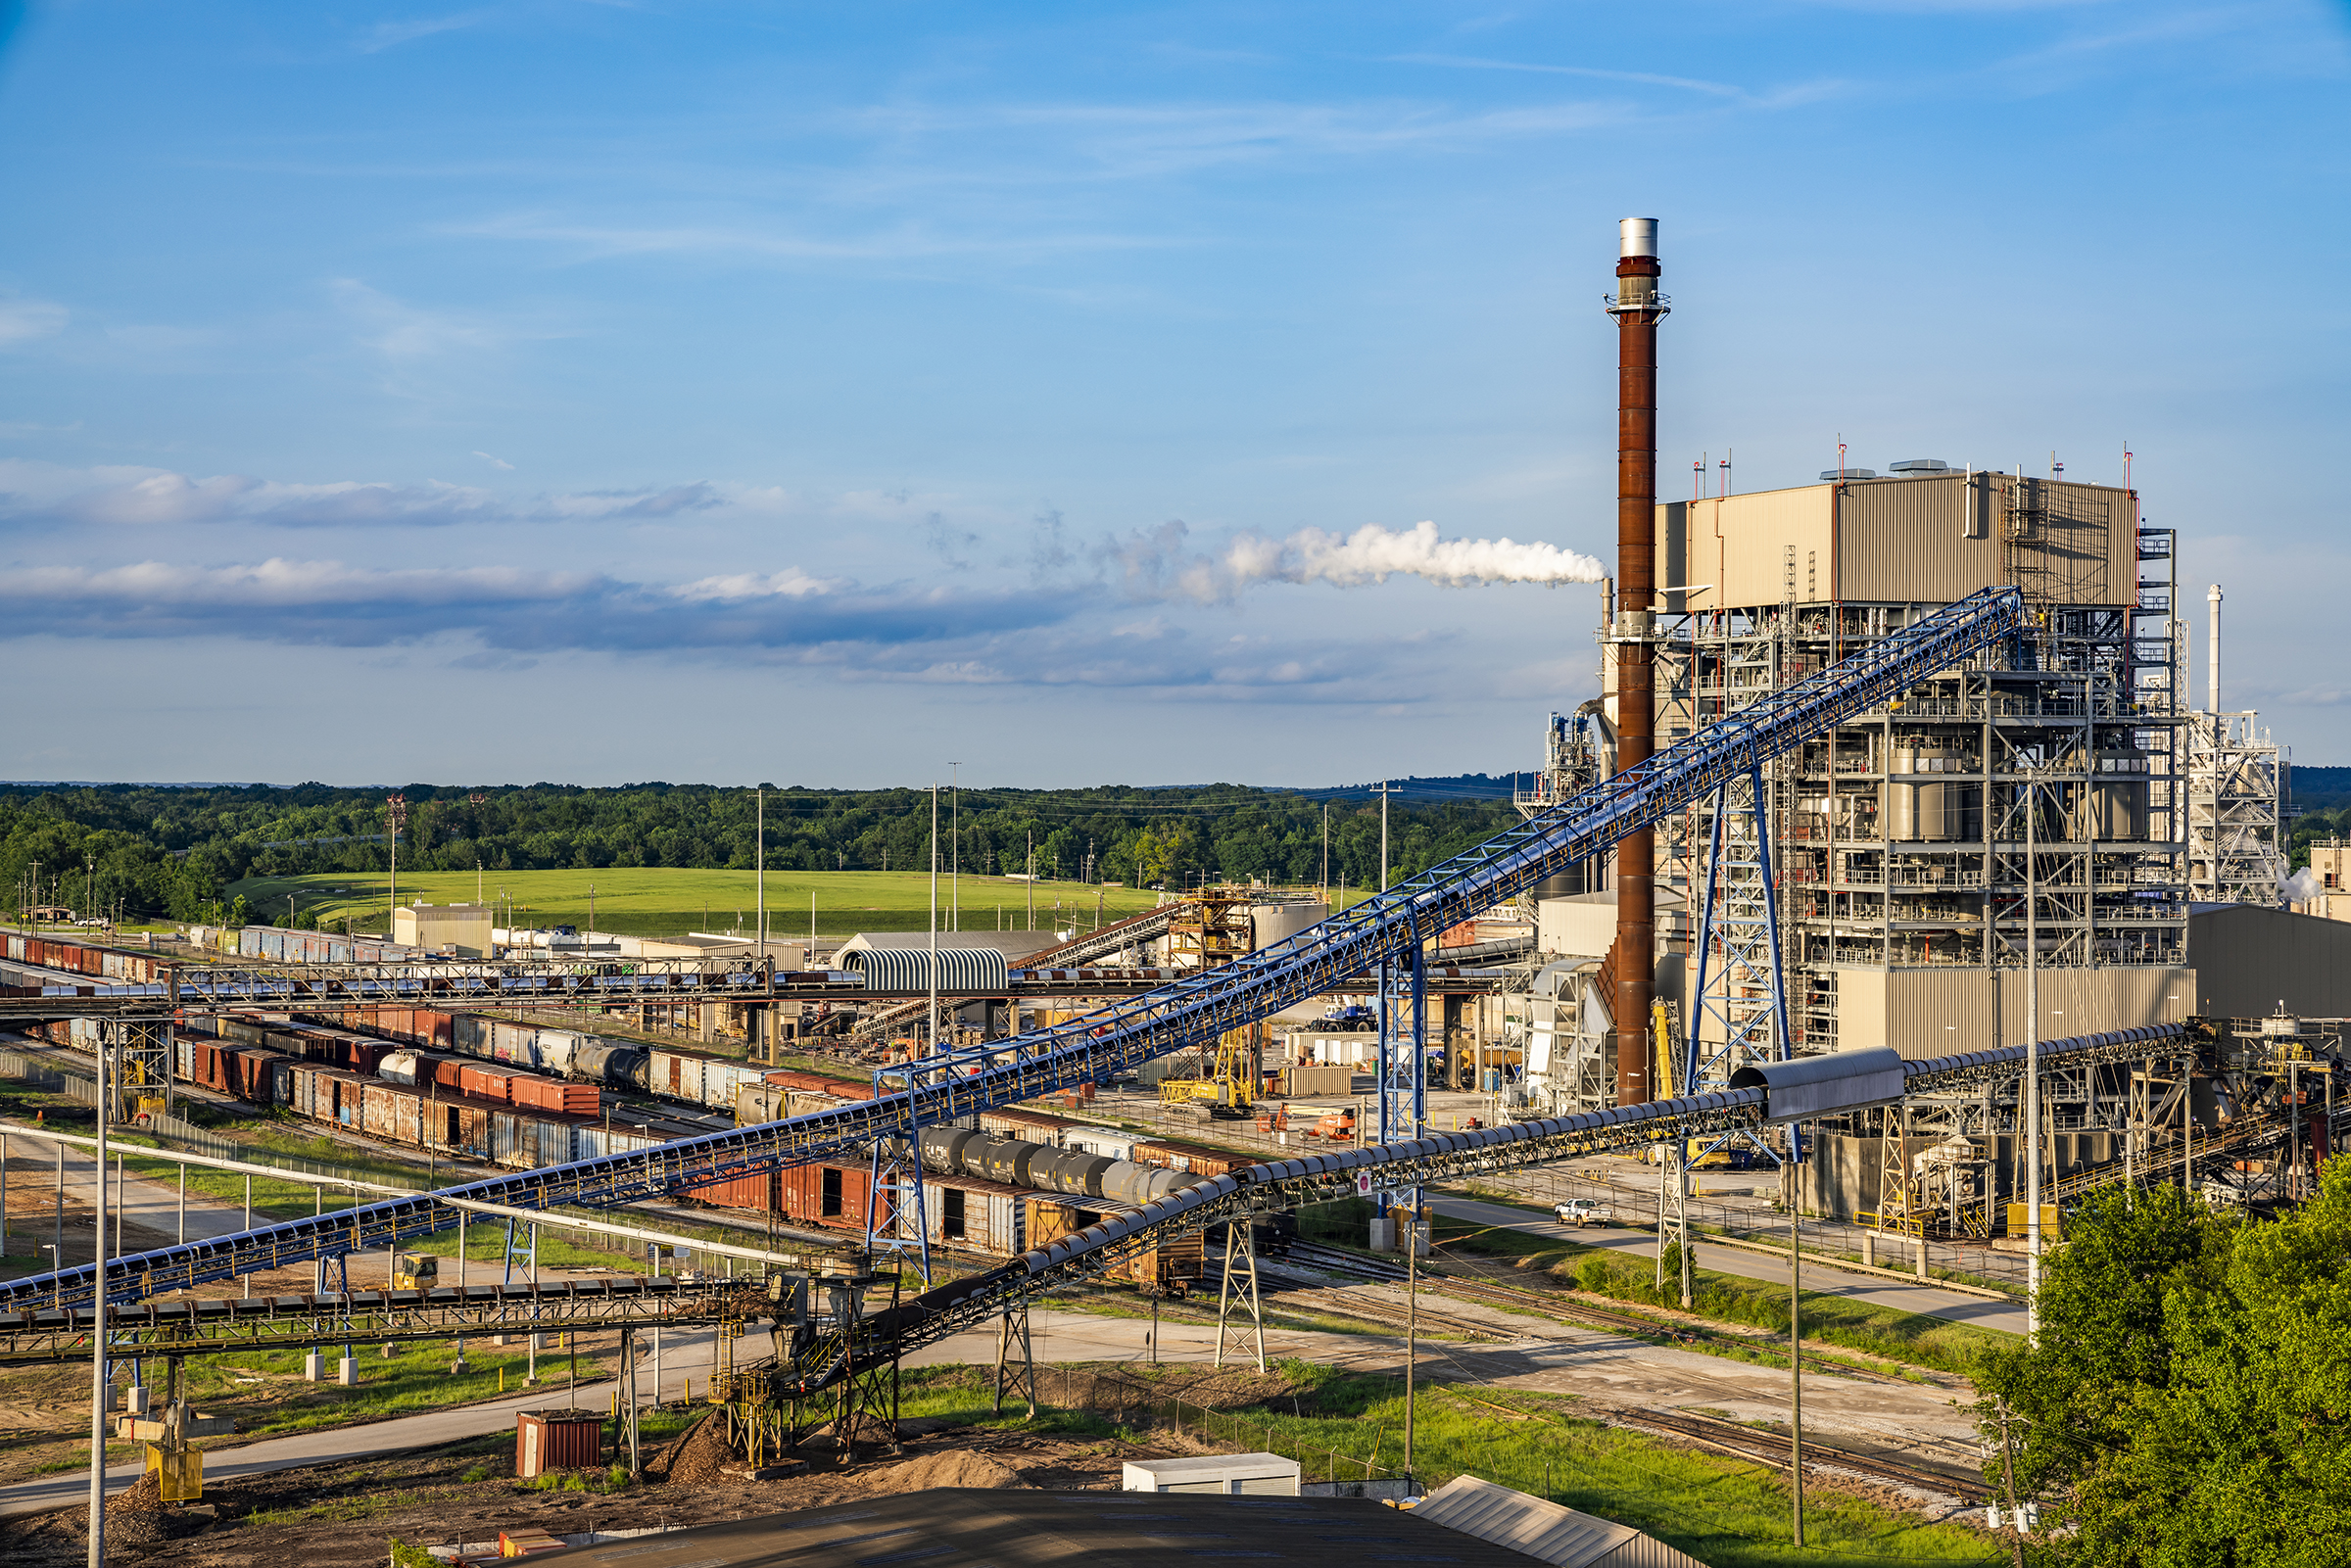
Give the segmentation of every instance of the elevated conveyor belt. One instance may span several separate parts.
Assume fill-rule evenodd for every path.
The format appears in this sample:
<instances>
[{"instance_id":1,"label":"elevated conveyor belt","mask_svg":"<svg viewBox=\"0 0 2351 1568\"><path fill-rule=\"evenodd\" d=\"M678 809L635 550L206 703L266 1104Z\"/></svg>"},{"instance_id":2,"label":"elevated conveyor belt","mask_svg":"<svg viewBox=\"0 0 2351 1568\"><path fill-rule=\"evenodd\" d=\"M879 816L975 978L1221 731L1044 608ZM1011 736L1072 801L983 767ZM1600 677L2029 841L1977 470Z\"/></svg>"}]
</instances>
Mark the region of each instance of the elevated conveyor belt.
<instances>
[{"instance_id":1,"label":"elevated conveyor belt","mask_svg":"<svg viewBox=\"0 0 2351 1568\"><path fill-rule=\"evenodd\" d=\"M1137 1252L1164 1244L1171 1236L1354 1193L1367 1175L1376 1187L1399 1189L1438 1185L1523 1166L1756 1125L1765 1115L1765 1092L1754 1087L1259 1164L1180 1191L991 1269L945 1285L801 1347L794 1356L744 1367L738 1375L767 1379L777 1396L804 1395L951 1335L977 1328L1007 1308L1065 1284L1103 1272ZM2194 1026L2176 1023L2041 1042L2041 1060L2055 1068L2138 1059L2191 1038ZM2016 1076L2024 1062L2024 1046L1902 1064L1908 1093L1949 1092Z\"/></svg>"},{"instance_id":2,"label":"elevated conveyor belt","mask_svg":"<svg viewBox=\"0 0 2351 1568\"><path fill-rule=\"evenodd\" d=\"M908 1091L817 1114L450 1189L450 1196L522 1209L621 1205L716 1180L861 1150L877 1139L1088 1081L1201 1043L1319 994L1416 949L1419 940L1528 889L1764 761L1899 696L1913 686L2002 641L2022 625L2022 594L2008 588L1984 590L1868 646L1830 669L1759 700L1567 801L1284 940L1076 1021L1016 1037L978 1074L918 1083ZM455 1225L457 1212L423 1194L233 1236L165 1248L109 1262L105 1291L110 1300L132 1300L251 1272L397 1243ZM82 1305L96 1293L95 1269L89 1265L0 1287L0 1310L38 1304Z\"/></svg>"}]
</instances>

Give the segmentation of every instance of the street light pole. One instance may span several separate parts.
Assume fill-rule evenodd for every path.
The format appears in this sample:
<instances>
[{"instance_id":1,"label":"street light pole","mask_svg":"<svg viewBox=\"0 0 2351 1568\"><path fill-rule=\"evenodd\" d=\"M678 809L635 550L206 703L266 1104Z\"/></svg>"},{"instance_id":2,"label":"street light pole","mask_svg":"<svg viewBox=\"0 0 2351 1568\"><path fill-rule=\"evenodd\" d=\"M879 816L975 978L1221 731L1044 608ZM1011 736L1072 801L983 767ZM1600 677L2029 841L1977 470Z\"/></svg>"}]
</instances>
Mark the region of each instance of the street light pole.
<instances>
[{"instance_id":1,"label":"street light pole","mask_svg":"<svg viewBox=\"0 0 2351 1568\"><path fill-rule=\"evenodd\" d=\"M2038 768L2027 768L2027 1011L2025 1077L2022 1110L2026 1147L2028 1307L2028 1340L2038 1335L2041 1242L2041 1177L2039 1107L2039 1039L2041 1023L2039 1001L2038 927Z\"/></svg>"},{"instance_id":2,"label":"street light pole","mask_svg":"<svg viewBox=\"0 0 2351 1568\"><path fill-rule=\"evenodd\" d=\"M109 1387L106 1216L106 1165L110 1117L109 1059L112 1041L102 1036L97 1053L96 1138L94 1176L92 1373L91 1435L89 1490L88 1568L105 1568L105 1456Z\"/></svg>"}]
</instances>

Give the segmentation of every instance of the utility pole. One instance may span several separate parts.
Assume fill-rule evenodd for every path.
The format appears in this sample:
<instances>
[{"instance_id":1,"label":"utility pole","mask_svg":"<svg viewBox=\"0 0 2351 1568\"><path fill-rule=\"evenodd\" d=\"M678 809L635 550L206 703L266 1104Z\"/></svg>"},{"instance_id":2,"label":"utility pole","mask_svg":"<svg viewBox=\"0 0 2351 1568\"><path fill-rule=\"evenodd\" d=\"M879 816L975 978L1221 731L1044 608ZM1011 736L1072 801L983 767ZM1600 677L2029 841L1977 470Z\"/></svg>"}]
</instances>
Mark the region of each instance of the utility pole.
<instances>
[{"instance_id":1,"label":"utility pole","mask_svg":"<svg viewBox=\"0 0 2351 1568\"><path fill-rule=\"evenodd\" d=\"M1417 1266L1418 1233L1422 1211L1421 1202L1416 1202L1409 1219L1406 1246L1408 1258L1408 1294L1405 1434L1404 1439L1404 1465L1409 1477L1413 1467L1415 1404Z\"/></svg>"},{"instance_id":2,"label":"utility pole","mask_svg":"<svg viewBox=\"0 0 2351 1568\"><path fill-rule=\"evenodd\" d=\"M1327 912L1329 900L1329 803L1324 801L1322 811L1322 839L1320 884L1323 902Z\"/></svg>"},{"instance_id":3,"label":"utility pole","mask_svg":"<svg viewBox=\"0 0 2351 1568\"><path fill-rule=\"evenodd\" d=\"M1027 833L1026 886L1027 890L1027 928L1033 933L1034 927L1034 871L1035 863L1033 837L1033 827Z\"/></svg>"},{"instance_id":4,"label":"utility pole","mask_svg":"<svg viewBox=\"0 0 2351 1568\"><path fill-rule=\"evenodd\" d=\"M932 789L931 859L929 961L929 1037L927 1054L936 1054L938 1049L939 1015L937 957L938 907L938 789L935 781Z\"/></svg>"},{"instance_id":5,"label":"utility pole","mask_svg":"<svg viewBox=\"0 0 2351 1568\"><path fill-rule=\"evenodd\" d=\"M1375 790L1382 798L1381 823L1380 869L1378 889L1384 893L1388 885L1389 878L1389 798L1394 792L1393 781L1384 781Z\"/></svg>"},{"instance_id":6,"label":"utility pole","mask_svg":"<svg viewBox=\"0 0 2351 1568\"><path fill-rule=\"evenodd\" d=\"M1792 1542L1798 1548L1803 1546L1803 1483L1801 1436L1800 1332L1801 1328L1799 1271L1800 1180L1792 1179L1789 1187L1790 1209L1790 1321L1792 1477ZM1789 1135L1792 1178L1796 1176L1795 1156L1801 1147L1800 1122L1790 1122Z\"/></svg>"},{"instance_id":7,"label":"utility pole","mask_svg":"<svg viewBox=\"0 0 2351 1568\"><path fill-rule=\"evenodd\" d=\"M105 1453L110 1383L107 1280L107 1217L106 1167L110 1115L110 1059L114 1044L114 1025L105 1025L98 1048L95 1118L96 1145L94 1174L92 1373L88 1547L88 1568L105 1568Z\"/></svg>"},{"instance_id":8,"label":"utility pole","mask_svg":"<svg viewBox=\"0 0 2351 1568\"><path fill-rule=\"evenodd\" d=\"M950 930L960 931L960 890L959 868L960 835L959 817L959 762L951 761L950 858Z\"/></svg>"},{"instance_id":9,"label":"utility pole","mask_svg":"<svg viewBox=\"0 0 2351 1568\"><path fill-rule=\"evenodd\" d=\"M759 956L763 962L767 954L767 907L764 895L764 789L762 785L757 787L755 801L755 898L758 909L758 917L755 923Z\"/></svg>"},{"instance_id":10,"label":"utility pole","mask_svg":"<svg viewBox=\"0 0 2351 1568\"><path fill-rule=\"evenodd\" d=\"M2039 981L2038 909L2038 766L2027 770L2027 1011L2025 1078L2022 1108L2026 1148L2028 1304L2028 1339L2037 1338L2039 1323L2038 1296L2040 1279L2041 1226L2040 1195L2041 1187L2039 1054L2039 1038L2041 1025Z\"/></svg>"},{"instance_id":11,"label":"utility pole","mask_svg":"<svg viewBox=\"0 0 2351 1568\"><path fill-rule=\"evenodd\" d=\"M387 913L387 938L391 935L391 910L397 909L397 855L399 834L407 820L408 806L403 793L395 793L387 798L387 818L389 831L390 856L389 899Z\"/></svg>"}]
</instances>

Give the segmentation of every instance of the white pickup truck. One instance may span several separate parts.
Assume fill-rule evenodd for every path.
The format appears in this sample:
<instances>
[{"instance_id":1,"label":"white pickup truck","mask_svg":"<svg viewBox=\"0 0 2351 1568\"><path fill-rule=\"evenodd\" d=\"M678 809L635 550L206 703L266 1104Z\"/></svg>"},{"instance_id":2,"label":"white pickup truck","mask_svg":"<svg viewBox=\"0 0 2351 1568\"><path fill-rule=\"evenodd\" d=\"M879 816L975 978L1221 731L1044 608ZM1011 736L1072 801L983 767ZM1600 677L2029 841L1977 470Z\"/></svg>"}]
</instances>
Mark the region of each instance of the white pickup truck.
<instances>
[{"instance_id":1,"label":"white pickup truck","mask_svg":"<svg viewBox=\"0 0 2351 1568\"><path fill-rule=\"evenodd\" d=\"M1572 1199L1556 1204L1555 1212L1559 1221L1581 1228L1589 1224L1605 1224L1612 1221L1612 1209L1607 1204L1592 1199Z\"/></svg>"}]
</instances>

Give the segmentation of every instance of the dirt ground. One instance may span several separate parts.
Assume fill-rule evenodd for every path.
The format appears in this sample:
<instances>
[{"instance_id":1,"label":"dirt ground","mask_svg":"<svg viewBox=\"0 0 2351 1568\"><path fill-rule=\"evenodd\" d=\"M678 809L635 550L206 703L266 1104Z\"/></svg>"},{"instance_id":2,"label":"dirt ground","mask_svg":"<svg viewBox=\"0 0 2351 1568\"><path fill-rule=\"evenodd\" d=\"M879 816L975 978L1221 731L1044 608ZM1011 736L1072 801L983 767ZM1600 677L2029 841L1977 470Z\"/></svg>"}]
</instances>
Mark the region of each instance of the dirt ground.
<instances>
[{"instance_id":1,"label":"dirt ground","mask_svg":"<svg viewBox=\"0 0 2351 1568\"><path fill-rule=\"evenodd\" d=\"M268 1474L208 1487L206 1501L218 1515L210 1521L140 1512L134 1504L109 1503L110 1561L180 1565L184 1568L243 1568L255 1562L302 1563L305 1568L381 1568L388 1538L418 1545L494 1540L502 1529L530 1525L555 1534L712 1522L936 1487L1116 1488L1124 1460L1180 1450L1137 1447L1113 1440L1076 1440L910 1422L902 1454L763 1483L733 1479L650 1481L611 1495L529 1490L511 1480L511 1461L501 1456L414 1456ZM70 1568L84 1561L87 1547L79 1509L0 1522L0 1550L11 1568Z\"/></svg>"}]
</instances>

